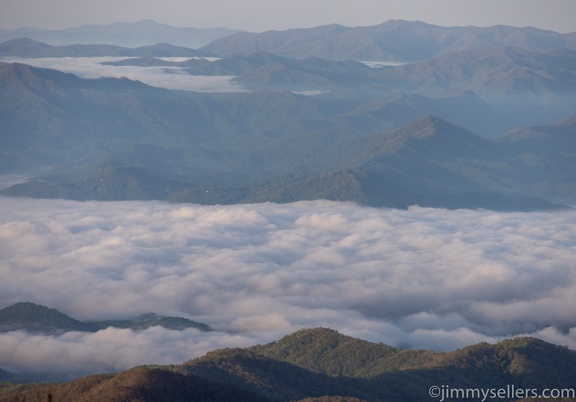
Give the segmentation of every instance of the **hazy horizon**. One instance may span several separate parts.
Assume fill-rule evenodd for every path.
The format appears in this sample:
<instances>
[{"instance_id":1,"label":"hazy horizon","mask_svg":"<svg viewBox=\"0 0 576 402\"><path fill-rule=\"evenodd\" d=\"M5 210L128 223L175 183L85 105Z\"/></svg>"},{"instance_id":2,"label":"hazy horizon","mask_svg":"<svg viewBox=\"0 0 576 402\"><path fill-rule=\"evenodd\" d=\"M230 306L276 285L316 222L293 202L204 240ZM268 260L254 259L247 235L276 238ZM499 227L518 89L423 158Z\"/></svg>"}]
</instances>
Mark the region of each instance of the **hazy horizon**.
<instances>
[{"instance_id":1,"label":"hazy horizon","mask_svg":"<svg viewBox=\"0 0 576 402\"><path fill-rule=\"evenodd\" d=\"M508 25L520 27L528 26L565 33L576 32L576 2L569 0L509 0L505 1L489 0L439 0L432 2L425 0L414 0L406 3L393 0L361 0L357 2L320 0L313 2L302 0L291 1L283 0L270 1L264 0L252 0L240 3L229 0L220 0L212 2L188 2L181 0L170 0L163 3L162 7L158 7L157 3L128 0L121 3L109 0L98 2L60 0L58 6L37 0L14 1L10 0L0 0L0 29L11 29L30 27L52 29L62 29L88 25L105 25L117 22L135 22L150 18L157 22L179 27L240 29L257 32L295 28L307 28L335 23L347 26L372 26L394 19L425 22L430 24L444 26L481 26Z\"/></svg>"},{"instance_id":2,"label":"hazy horizon","mask_svg":"<svg viewBox=\"0 0 576 402\"><path fill-rule=\"evenodd\" d=\"M576 96L575 36L497 29L463 35L410 25L381 40L377 28L328 42L306 36L287 58L231 56L292 35L257 35L258 41L233 42L210 54L230 59L204 67L159 66L144 59L123 66L104 63L129 57L24 57L28 54L98 54L9 49L0 59L75 74L83 79L25 66L3 64L2 110L5 171L0 176L0 190L41 172L44 177L9 194L131 201L81 201L0 196L0 309L25 300L52 308L80 320L127 318L146 313L185 317L211 326L212 332L154 327L141 331L113 328L93 332L35 333L22 330L0 332L0 369L22 374L37 373L72 376L121 371L142 364L178 364L217 349L267 343L304 328L329 327L346 335L403 348L449 351L481 342L493 343L517 336L531 336L576 350L576 269L576 209L551 204L565 197L573 205L576 195L574 152ZM576 32L576 0L343 0L153 1L0 0L0 30L30 27L57 29L147 20L176 27L241 29L256 32L338 24L349 27L374 26L392 20L420 21L437 26L527 26L564 33ZM87 39L118 38L130 30L138 40L197 36L194 32L148 28L142 29L85 30ZM376 69L341 59L367 54L375 60L361 60L372 67L387 59L405 61L407 66ZM122 77L169 90L152 89L124 80L83 80L100 77ZM158 45L149 54L181 54ZM357 200L380 208L320 199ZM481 208L516 208L533 212L501 212ZM289 42L263 48L272 55ZM81 36L67 32L37 37ZM405 31L415 32L413 49ZM290 94L321 94L317 98ZM149 199L193 201L180 203Z\"/></svg>"}]
</instances>

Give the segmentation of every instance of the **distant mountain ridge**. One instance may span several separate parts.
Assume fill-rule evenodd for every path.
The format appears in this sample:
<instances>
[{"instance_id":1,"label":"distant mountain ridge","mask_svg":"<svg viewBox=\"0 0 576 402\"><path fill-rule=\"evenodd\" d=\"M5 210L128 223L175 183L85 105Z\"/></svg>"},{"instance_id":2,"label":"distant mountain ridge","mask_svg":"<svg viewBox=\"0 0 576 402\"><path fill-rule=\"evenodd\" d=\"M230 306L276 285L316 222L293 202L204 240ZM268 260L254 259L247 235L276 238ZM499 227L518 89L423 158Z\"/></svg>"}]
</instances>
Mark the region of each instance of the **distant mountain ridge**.
<instances>
[{"instance_id":1,"label":"distant mountain ridge","mask_svg":"<svg viewBox=\"0 0 576 402\"><path fill-rule=\"evenodd\" d=\"M204 331L210 331L209 327L205 324L179 317L170 317L147 314L135 319L123 320L80 321L58 311L44 306L29 302L20 302L0 309L0 332L22 330L30 332L55 333L74 331L94 332L108 327L125 328L136 330L143 330L155 326L161 326L168 329L181 330L188 328L195 328Z\"/></svg>"},{"instance_id":2,"label":"distant mountain ridge","mask_svg":"<svg viewBox=\"0 0 576 402\"><path fill-rule=\"evenodd\" d=\"M202 56L206 54L193 49L165 43L156 42L151 45L147 45L134 48L130 48L113 45L99 44L80 44L53 46L24 37L13 39L0 43L0 57L13 57L32 58L55 57L101 57L106 56L125 57L191 57Z\"/></svg>"},{"instance_id":3,"label":"distant mountain ridge","mask_svg":"<svg viewBox=\"0 0 576 402\"><path fill-rule=\"evenodd\" d=\"M81 79L71 74L19 64L0 64L0 115L5 123L0 139L3 170L10 172L56 164L60 169L33 181L3 190L3 195L100 200L155 199L200 203L285 202L323 198L376 206L405 207L411 205L507 209L545 209L558 207L549 201L563 203L574 199L573 133L574 125L571 119L555 124L546 141L548 148L526 139L488 140L433 115L424 115L397 128L394 124L395 109L387 110L391 104L418 115L432 105L459 103L482 107L482 102L471 94L464 93L435 102L416 95L396 96L385 102L342 101L337 98L308 97L286 92L260 92L229 94L206 94L175 92L124 79ZM484 111L491 117L489 106ZM54 147L63 142L67 147Z\"/></svg>"},{"instance_id":4,"label":"distant mountain ridge","mask_svg":"<svg viewBox=\"0 0 576 402\"><path fill-rule=\"evenodd\" d=\"M503 46L520 48L536 52L542 52L557 48L576 49L576 33L564 34L532 28L519 28L507 26L479 27L440 27L416 21L390 20L379 25L367 27L346 27L336 24L304 29L293 29L282 31L269 31L261 33L242 32L223 38L217 39L199 49L223 57L248 55L255 52L267 52L290 58L303 58L312 56L335 60L351 60L411 62L427 59L438 55L467 50L484 50Z\"/></svg>"},{"instance_id":5,"label":"distant mountain ridge","mask_svg":"<svg viewBox=\"0 0 576 402\"><path fill-rule=\"evenodd\" d=\"M117 23L99 26L95 25L59 30L50 30L27 28L0 31L0 43L25 37L58 48L52 50L53 54L63 54L64 49L73 45L82 49L82 45L103 45L134 48L163 43L178 47L197 49L199 53L223 57L246 56L259 52L265 52L288 58L298 59L312 57L335 60L410 62L420 61L441 55L464 51L483 51L500 47L513 47L538 53L559 49L576 50L576 32L565 34L528 27L520 28L509 26L475 27L447 27L437 26L418 21L390 20L376 26L347 27L336 24L315 27L256 33L218 28L212 29L177 28L147 20L134 23ZM68 48L68 55L73 56L72 49Z\"/></svg>"},{"instance_id":6,"label":"distant mountain ridge","mask_svg":"<svg viewBox=\"0 0 576 402\"><path fill-rule=\"evenodd\" d=\"M122 60L102 63L107 65L145 67L155 66L178 67L178 73L186 73L195 76L219 76L232 77L233 87L254 91L287 91L316 94L321 93L325 98L377 100L390 99L392 95L422 96L430 98L446 98L465 93L474 94L480 102L474 100L469 95L466 104L457 103L451 106L419 102L418 107L425 106L426 112L411 116L415 118L425 113L434 114L456 122L476 131L486 130L489 137L522 125L556 121L576 113L576 70L570 67L576 63L576 50L554 49L543 52L536 52L516 47L495 47L476 51L466 50L437 55L425 60L403 65L373 68L356 61L323 59L316 56L294 59L261 52L215 60L206 58L208 54L197 50L162 44L130 49L104 45L79 45L55 47L25 39L17 39L0 44L0 55L22 57L109 56L131 58ZM398 98L397 102L403 102L405 107L389 119L405 118L414 104ZM186 61L165 61L160 57L187 57ZM451 112L458 107L460 112Z\"/></svg>"},{"instance_id":7,"label":"distant mountain ridge","mask_svg":"<svg viewBox=\"0 0 576 402\"><path fill-rule=\"evenodd\" d=\"M353 88L362 85L378 84L380 80L371 77L373 69L362 63L354 61L338 61L326 60L313 57L299 60L285 58L267 53L255 53L251 55L212 60L202 59L191 59L179 62L172 62L154 58L133 58L117 61L100 63L105 65L126 66L163 66L182 67L186 73L195 76L234 76L233 81L250 90L332 90L342 88Z\"/></svg>"},{"instance_id":8,"label":"distant mountain ridge","mask_svg":"<svg viewBox=\"0 0 576 402\"><path fill-rule=\"evenodd\" d=\"M381 77L402 82L412 89L418 89L419 93L426 94L441 92L455 87L473 91L487 101L497 101L498 103L521 102L519 98L523 98L523 102L544 105L550 98L552 94L573 97L576 92L576 72L572 67L576 61L576 50L562 49L554 49L541 53L513 47L502 47L476 51L467 50L443 55L427 60L381 71Z\"/></svg>"},{"instance_id":9,"label":"distant mountain ridge","mask_svg":"<svg viewBox=\"0 0 576 402\"><path fill-rule=\"evenodd\" d=\"M197 48L206 44L215 39L239 32L239 30L220 28L208 28L202 29L187 27L175 27L165 24L158 23L149 19L136 22L118 22L106 25L86 25L78 27L63 29L46 29L34 28L0 29L0 42L24 37L58 46L81 44L104 44L128 47L137 47L161 43L169 43L173 45L191 48Z\"/></svg>"},{"instance_id":10,"label":"distant mountain ridge","mask_svg":"<svg viewBox=\"0 0 576 402\"><path fill-rule=\"evenodd\" d=\"M180 365L136 367L115 375L94 375L63 384L39 385L21 388L6 386L0 393L3 401L45 401L48 394L57 400L90 401L96 395L103 400L124 400L157 401L161 394L163 401L174 402L193 400L217 401L221 400L349 402L368 401L430 401L430 387L445 386L444 390L465 388L505 390L508 394L504 400L521 400L536 396L545 389L567 389L564 401L575 401L576 395L569 393L576 370L576 352L535 338L522 337L507 339L495 344L480 343L450 352L435 352L424 350L403 350L350 337L325 327L297 331L274 342L245 349L220 349ZM465 400L457 395L444 394L444 400ZM510 384L519 391L511 392Z\"/></svg>"}]
</instances>

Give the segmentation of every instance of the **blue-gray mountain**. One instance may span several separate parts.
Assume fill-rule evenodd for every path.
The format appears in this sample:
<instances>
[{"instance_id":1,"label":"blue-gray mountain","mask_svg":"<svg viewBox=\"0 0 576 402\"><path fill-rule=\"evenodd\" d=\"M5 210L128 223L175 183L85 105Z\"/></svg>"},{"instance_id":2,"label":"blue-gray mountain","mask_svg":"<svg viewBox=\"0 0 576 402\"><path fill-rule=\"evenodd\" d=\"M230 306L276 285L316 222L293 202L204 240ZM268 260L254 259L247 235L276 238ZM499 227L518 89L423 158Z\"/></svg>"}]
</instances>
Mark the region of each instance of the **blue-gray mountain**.
<instances>
[{"instance_id":1,"label":"blue-gray mountain","mask_svg":"<svg viewBox=\"0 0 576 402\"><path fill-rule=\"evenodd\" d=\"M205 55L205 53L189 48L174 45L166 43L159 43L132 48L103 44L81 44L53 46L24 37L25 38L16 38L0 43L0 56L7 57L35 58L50 57L101 57L105 56L128 57L193 57Z\"/></svg>"},{"instance_id":2,"label":"blue-gray mountain","mask_svg":"<svg viewBox=\"0 0 576 402\"><path fill-rule=\"evenodd\" d=\"M469 122L462 114L468 104L486 119L497 119L500 113L472 93L466 91L434 100L421 95L392 95L383 100L343 98L339 95L308 97L287 92L260 92L228 94L205 94L159 89L125 79L81 79L71 74L19 64L1 64L0 69L0 117L4 123L0 139L1 170L5 172L30 173L51 165L53 171L36 180L4 190L3 194L55 198L117 200L128 199L162 199L203 203L282 202L321 198L356 201L366 205L404 207L413 204L453 207L481 207L497 209L534 209L555 207L549 201L572 203L576 196L574 157L574 118L562 121L548 128L519 129L525 133L489 140L438 117L427 115L431 110ZM536 141L543 129L547 133L546 148Z\"/></svg>"},{"instance_id":3,"label":"blue-gray mountain","mask_svg":"<svg viewBox=\"0 0 576 402\"><path fill-rule=\"evenodd\" d=\"M27 37L39 41L55 45L92 44L105 44L128 47L136 47L150 45L158 43L170 43L177 46L196 48L204 45L218 38L230 35L240 31L221 28L208 28L204 29L190 28L180 28L158 23L151 20L143 20L135 23L119 22L107 25L87 25L73 28L61 29L22 28L16 29L0 29L0 42L18 38Z\"/></svg>"},{"instance_id":4,"label":"blue-gray mountain","mask_svg":"<svg viewBox=\"0 0 576 402\"><path fill-rule=\"evenodd\" d=\"M503 47L516 47L535 52L543 52L560 48L576 50L576 33L564 34L532 28L519 28L507 26L479 27L440 27L416 21L391 20L379 25L366 27L347 27L336 24L304 29L293 29L282 31L269 31L261 33L242 32L216 40L200 49L221 57L246 56L255 52L268 52L281 56L293 58L318 57L335 60L350 60L412 62L459 51L475 51Z\"/></svg>"}]
</instances>

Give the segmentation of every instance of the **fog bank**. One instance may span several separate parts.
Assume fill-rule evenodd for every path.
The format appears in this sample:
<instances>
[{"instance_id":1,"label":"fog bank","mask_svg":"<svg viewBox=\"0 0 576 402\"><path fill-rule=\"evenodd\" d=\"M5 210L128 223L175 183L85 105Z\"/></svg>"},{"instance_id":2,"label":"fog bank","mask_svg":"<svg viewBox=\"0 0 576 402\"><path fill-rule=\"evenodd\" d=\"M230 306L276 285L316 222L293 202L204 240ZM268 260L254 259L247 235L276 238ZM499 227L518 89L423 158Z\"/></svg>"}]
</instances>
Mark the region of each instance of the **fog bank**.
<instances>
[{"instance_id":1,"label":"fog bank","mask_svg":"<svg viewBox=\"0 0 576 402\"><path fill-rule=\"evenodd\" d=\"M56 372L81 374L120 370L144 363L179 363L220 347L243 346L270 341L301 328L321 326L334 328L348 335L396 346L450 350L481 341L493 342L506 337L527 334L576 349L576 211L514 213L462 210L453 211L414 207L407 210L379 209L326 201L225 206L204 206L155 202L86 202L0 198L0 242L1 308L20 301L30 301L54 308L81 320L127 317L149 312L186 317L212 325L214 332L177 331L155 328L140 332L110 329L96 333L69 333L58 336L33 335L22 332L0 333L0 367L26 372L51 367L57 359Z\"/></svg>"}]
</instances>

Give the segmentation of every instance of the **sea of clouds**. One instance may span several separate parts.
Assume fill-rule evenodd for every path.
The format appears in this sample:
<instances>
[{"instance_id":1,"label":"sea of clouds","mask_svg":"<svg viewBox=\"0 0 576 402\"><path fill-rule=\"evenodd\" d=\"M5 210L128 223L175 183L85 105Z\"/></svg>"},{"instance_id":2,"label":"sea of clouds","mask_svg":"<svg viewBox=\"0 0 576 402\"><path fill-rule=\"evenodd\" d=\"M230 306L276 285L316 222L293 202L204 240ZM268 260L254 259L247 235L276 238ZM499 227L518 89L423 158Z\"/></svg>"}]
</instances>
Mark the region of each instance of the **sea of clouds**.
<instances>
[{"instance_id":1,"label":"sea of clouds","mask_svg":"<svg viewBox=\"0 0 576 402\"><path fill-rule=\"evenodd\" d=\"M157 327L142 331L111 328L94 333L70 332L59 335L42 335L16 331L0 334L0 366L13 372L29 373L47 371L60 375L76 375L123 370L141 363L180 363L217 348L245 346L272 341L301 328L329 327L351 336L402 347L450 350L482 341L493 342L516 335L530 335L576 349L576 211L517 213L437 209L414 207L407 210L365 208L353 204L322 201L275 204L211 206L157 202L87 202L0 198L0 308L22 301L42 304L82 320L130 317L148 312L186 317L209 324L215 331L204 333L196 330L174 331Z\"/></svg>"}]
</instances>

